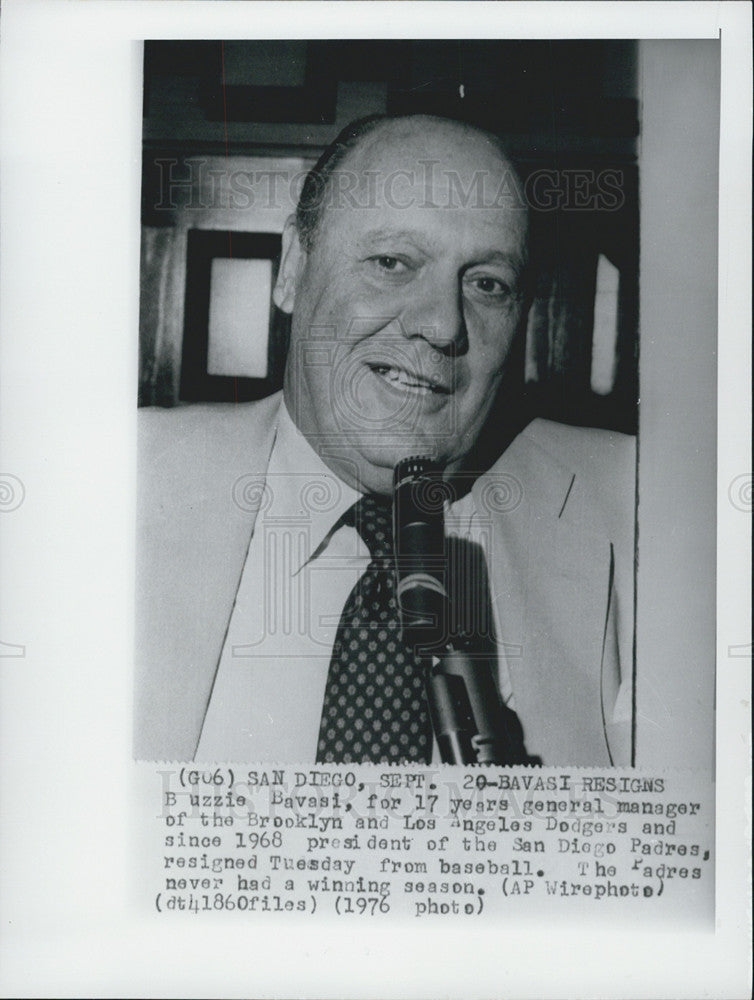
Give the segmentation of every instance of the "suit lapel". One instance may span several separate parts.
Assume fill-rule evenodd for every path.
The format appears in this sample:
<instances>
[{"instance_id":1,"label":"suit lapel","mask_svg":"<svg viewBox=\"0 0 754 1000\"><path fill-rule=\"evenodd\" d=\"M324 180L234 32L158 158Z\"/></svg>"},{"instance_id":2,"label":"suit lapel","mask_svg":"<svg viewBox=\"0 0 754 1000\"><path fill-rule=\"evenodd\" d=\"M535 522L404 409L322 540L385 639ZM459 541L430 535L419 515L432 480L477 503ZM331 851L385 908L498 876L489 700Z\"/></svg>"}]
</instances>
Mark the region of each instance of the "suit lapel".
<instances>
[{"instance_id":1,"label":"suit lapel","mask_svg":"<svg viewBox=\"0 0 754 1000\"><path fill-rule=\"evenodd\" d=\"M522 722L528 752L559 764L610 764L604 732L601 684L602 657L611 581L611 546L609 538L592 527L584 485L575 471L557 461L524 433L513 443L493 469L479 480L473 489L477 515L488 524L488 573L499 638L509 669L516 710Z\"/></svg>"},{"instance_id":2,"label":"suit lapel","mask_svg":"<svg viewBox=\"0 0 754 1000\"><path fill-rule=\"evenodd\" d=\"M140 433L139 519L137 599L137 658L140 671L137 744L137 757L190 760L194 756L262 493L263 482L274 437L280 396L255 404L232 407L192 407L148 415L145 422L157 425Z\"/></svg>"}]
</instances>

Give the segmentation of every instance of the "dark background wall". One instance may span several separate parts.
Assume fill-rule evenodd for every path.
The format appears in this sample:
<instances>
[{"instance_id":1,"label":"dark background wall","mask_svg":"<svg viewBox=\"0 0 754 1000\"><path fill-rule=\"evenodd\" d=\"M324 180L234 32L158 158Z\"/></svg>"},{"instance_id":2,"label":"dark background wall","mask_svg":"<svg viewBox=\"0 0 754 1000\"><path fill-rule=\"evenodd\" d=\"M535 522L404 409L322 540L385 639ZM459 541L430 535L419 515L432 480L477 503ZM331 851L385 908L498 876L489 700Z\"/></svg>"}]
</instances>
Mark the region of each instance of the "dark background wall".
<instances>
[{"instance_id":1,"label":"dark background wall","mask_svg":"<svg viewBox=\"0 0 754 1000\"><path fill-rule=\"evenodd\" d=\"M252 398L279 387L287 332L280 316L272 316L271 331L275 345L268 379L186 387L187 342L198 336L188 259L190 231L279 232L288 209L283 183L279 205L249 206L233 198L233 175L271 162L288 177L302 173L346 122L369 113L431 112L476 123L503 136L528 181L540 275L528 326L526 349L516 374L521 420L536 415L635 432L637 411L638 191L636 143L639 134L635 43L631 41L372 41L146 42L144 58L144 148L140 403L171 405L193 398ZM616 337L605 344L605 316L595 324L595 293L615 328ZM614 293L606 299L597 268L613 275Z\"/></svg>"}]
</instances>

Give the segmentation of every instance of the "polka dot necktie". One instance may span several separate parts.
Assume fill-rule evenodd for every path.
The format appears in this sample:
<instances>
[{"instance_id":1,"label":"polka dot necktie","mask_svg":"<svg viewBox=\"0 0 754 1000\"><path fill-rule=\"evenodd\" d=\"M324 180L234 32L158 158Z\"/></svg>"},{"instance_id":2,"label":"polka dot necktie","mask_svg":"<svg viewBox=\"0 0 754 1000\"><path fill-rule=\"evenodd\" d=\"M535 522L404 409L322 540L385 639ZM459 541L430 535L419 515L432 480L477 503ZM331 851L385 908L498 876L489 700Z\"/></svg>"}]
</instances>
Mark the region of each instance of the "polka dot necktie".
<instances>
[{"instance_id":1,"label":"polka dot necktie","mask_svg":"<svg viewBox=\"0 0 754 1000\"><path fill-rule=\"evenodd\" d=\"M391 499L370 493L361 498L343 515L341 522L355 527L370 550L371 562L346 601L336 635L325 691L316 762L354 763L367 762L428 762L431 745L431 730L421 663L401 640L395 589Z\"/></svg>"}]
</instances>

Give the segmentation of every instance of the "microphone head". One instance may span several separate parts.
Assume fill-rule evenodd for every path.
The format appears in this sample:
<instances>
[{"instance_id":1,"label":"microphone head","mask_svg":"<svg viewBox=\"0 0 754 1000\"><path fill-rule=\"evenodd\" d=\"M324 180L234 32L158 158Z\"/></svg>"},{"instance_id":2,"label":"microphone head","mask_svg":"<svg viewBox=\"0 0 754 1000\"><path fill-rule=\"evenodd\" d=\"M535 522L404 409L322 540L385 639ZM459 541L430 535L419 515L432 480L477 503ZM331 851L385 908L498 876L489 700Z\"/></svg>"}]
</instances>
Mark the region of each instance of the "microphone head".
<instances>
[{"instance_id":1,"label":"microphone head","mask_svg":"<svg viewBox=\"0 0 754 1000\"><path fill-rule=\"evenodd\" d=\"M394 468L394 489L396 490L410 480L425 477L438 478L442 473L442 467L432 456L425 455L421 456L409 456L399 461Z\"/></svg>"}]
</instances>

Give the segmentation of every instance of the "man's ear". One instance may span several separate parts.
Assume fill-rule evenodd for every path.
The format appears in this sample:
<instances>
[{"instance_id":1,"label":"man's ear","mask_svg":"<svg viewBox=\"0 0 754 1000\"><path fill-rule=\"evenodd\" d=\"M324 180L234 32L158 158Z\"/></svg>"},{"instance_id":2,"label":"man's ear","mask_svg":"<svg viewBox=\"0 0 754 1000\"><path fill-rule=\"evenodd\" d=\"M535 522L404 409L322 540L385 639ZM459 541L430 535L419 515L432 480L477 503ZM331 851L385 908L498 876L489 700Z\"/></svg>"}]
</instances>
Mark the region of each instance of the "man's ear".
<instances>
[{"instance_id":1,"label":"man's ear","mask_svg":"<svg viewBox=\"0 0 754 1000\"><path fill-rule=\"evenodd\" d=\"M299 278L306 258L306 254L301 244L294 215L287 219L282 236L282 246L281 259L276 282L273 292L273 300L276 306L284 312L289 314L293 311Z\"/></svg>"}]
</instances>

